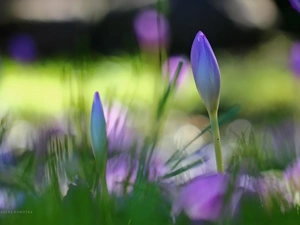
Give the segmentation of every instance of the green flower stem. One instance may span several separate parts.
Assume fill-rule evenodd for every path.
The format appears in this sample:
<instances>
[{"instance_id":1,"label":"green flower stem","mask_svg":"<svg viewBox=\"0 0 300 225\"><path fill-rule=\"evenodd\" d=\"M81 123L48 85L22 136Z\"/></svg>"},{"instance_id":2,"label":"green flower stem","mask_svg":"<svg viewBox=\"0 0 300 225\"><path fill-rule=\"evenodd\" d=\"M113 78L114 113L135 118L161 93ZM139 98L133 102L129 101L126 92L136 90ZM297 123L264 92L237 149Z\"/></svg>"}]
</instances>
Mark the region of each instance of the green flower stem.
<instances>
[{"instance_id":1,"label":"green flower stem","mask_svg":"<svg viewBox=\"0 0 300 225\"><path fill-rule=\"evenodd\" d=\"M104 169L104 171L100 173L101 191L101 195L100 195L102 199L101 203L103 208L102 209L104 213L105 217L105 220L106 224L111 225L112 225L112 219L110 211L111 207L110 206L109 192L108 191L106 179L106 169Z\"/></svg>"},{"instance_id":2,"label":"green flower stem","mask_svg":"<svg viewBox=\"0 0 300 225\"><path fill-rule=\"evenodd\" d=\"M213 111L215 112L210 112L209 115L211 127L213 135L213 140L214 144L216 161L217 169L218 172L222 173L224 172L222 155L221 142L219 129L218 120L217 110Z\"/></svg>"}]
</instances>

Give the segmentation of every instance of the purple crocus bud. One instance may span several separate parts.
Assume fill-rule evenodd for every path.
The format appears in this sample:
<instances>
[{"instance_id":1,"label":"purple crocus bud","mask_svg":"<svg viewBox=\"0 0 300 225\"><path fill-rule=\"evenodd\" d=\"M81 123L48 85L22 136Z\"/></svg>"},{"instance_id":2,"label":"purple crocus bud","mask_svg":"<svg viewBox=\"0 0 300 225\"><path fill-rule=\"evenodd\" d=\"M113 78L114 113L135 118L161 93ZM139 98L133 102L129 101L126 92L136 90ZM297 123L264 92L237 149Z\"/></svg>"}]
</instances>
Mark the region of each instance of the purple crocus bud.
<instances>
[{"instance_id":1,"label":"purple crocus bud","mask_svg":"<svg viewBox=\"0 0 300 225\"><path fill-rule=\"evenodd\" d=\"M169 26L168 22L164 16L153 9L148 10L150 9L139 12L135 18L134 23L134 27L138 42L141 48L150 51L156 51L160 48L167 48L169 43Z\"/></svg>"},{"instance_id":2,"label":"purple crocus bud","mask_svg":"<svg viewBox=\"0 0 300 225\"><path fill-rule=\"evenodd\" d=\"M290 66L292 71L297 78L300 78L300 42L295 42L297 43L294 43L291 49L290 56ZM298 4L300 4L299 2Z\"/></svg>"},{"instance_id":3,"label":"purple crocus bud","mask_svg":"<svg viewBox=\"0 0 300 225\"><path fill-rule=\"evenodd\" d=\"M9 53L13 59L22 63L24 63L31 62L35 60L37 56L37 49L36 45L34 41L29 35L25 34L21 34L15 36L9 41L8 48Z\"/></svg>"},{"instance_id":4,"label":"purple crocus bud","mask_svg":"<svg viewBox=\"0 0 300 225\"><path fill-rule=\"evenodd\" d=\"M290 0L290 3L293 8L300 13L300 0Z\"/></svg>"},{"instance_id":5,"label":"purple crocus bud","mask_svg":"<svg viewBox=\"0 0 300 225\"><path fill-rule=\"evenodd\" d=\"M220 93L220 72L217 60L211 47L211 46L206 37L200 30L196 36L192 45L191 54L191 61L192 69L197 89L202 98L205 105L209 113L218 111Z\"/></svg>"},{"instance_id":6,"label":"purple crocus bud","mask_svg":"<svg viewBox=\"0 0 300 225\"><path fill-rule=\"evenodd\" d=\"M96 162L99 168L99 165L103 166L103 161L106 161L107 155L107 148L108 144L106 130L106 124L102 105L99 94L97 91L94 95L94 99L92 107L91 120L90 128L91 130L91 139L93 151L95 158Z\"/></svg>"},{"instance_id":7,"label":"purple crocus bud","mask_svg":"<svg viewBox=\"0 0 300 225\"><path fill-rule=\"evenodd\" d=\"M176 84L178 86L184 81L187 76L189 63L186 57L182 56L171 56L163 65L163 74L165 78L168 78L172 83L175 78L178 66L179 66L180 62L182 62L182 66L180 71L179 72Z\"/></svg>"}]
</instances>

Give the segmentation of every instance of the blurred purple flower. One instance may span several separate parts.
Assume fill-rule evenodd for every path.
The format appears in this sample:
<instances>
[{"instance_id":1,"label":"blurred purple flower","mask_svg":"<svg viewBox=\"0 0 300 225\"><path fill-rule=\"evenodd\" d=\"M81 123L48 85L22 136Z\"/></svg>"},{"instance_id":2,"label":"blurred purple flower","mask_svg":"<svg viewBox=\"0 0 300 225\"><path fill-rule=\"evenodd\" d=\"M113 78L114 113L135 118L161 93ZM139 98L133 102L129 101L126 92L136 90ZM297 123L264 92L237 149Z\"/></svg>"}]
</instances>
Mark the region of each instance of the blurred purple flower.
<instances>
[{"instance_id":1,"label":"blurred purple flower","mask_svg":"<svg viewBox=\"0 0 300 225\"><path fill-rule=\"evenodd\" d=\"M164 77L169 79L172 82L175 78L176 73L180 62L182 62L182 66L180 72L179 72L177 81L176 85L179 86L184 80L187 76L188 75L188 71L189 63L187 58L183 56L171 56L163 65L163 73Z\"/></svg>"},{"instance_id":2,"label":"blurred purple flower","mask_svg":"<svg viewBox=\"0 0 300 225\"><path fill-rule=\"evenodd\" d=\"M121 154L108 159L107 164L106 172L107 186L110 194L114 194L120 196L120 195L132 192L133 188L133 183L134 185L136 179L139 162L137 159L126 153ZM153 157L150 164L149 173L149 178L148 176L150 182L155 181L159 178L165 174L165 170L164 163L157 158Z\"/></svg>"},{"instance_id":3,"label":"blurred purple flower","mask_svg":"<svg viewBox=\"0 0 300 225\"><path fill-rule=\"evenodd\" d=\"M285 181L287 181L290 186L293 190L295 190L299 191L300 189L300 157L294 164L286 169L283 176Z\"/></svg>"},{"instance_id":4,"label":"blurred purple flower","mask_svg":"<svg viewBox=\"0 0 300 225\"><path fill-rule=\"evenodd\" d=\"M153 9L147 9L149 10L144 10L138 13L135 18L134 23L134 27L137 38L141 48L151 51L155 51L159 49L159 47L163 48L167 48L169 43L169 26L168 22L165 17L161 14L157 13L157 11Z\"/></svg>"},{"instance_id":5,"label":"blurred purple flower","mask_svg":"<svg viewBox=\"0 0 300 225\"><path fill-rule=\"evenodd\" d=\"M114 135L119 135L122 131L127 121L126 122L127 114L127 109L120 104L116 102L113 102L110 106L104 105L103 106L105 121L106 119L107 133L108 135L112 133L116 134Z\"/></svg>"},{"instance_id":6,"label":"blurred purple flower","mask_svg":"<svg viewBox=\"0 0 300 225\"><path fill-rule=\"evenodd\" d=\"M294 43L291 49L290 56L290 66L292 71L297 78L300 78L300 42L295 42L297 43ZM299 2L298 4L300 4Z\"/></svg>"},{"instance_id":7,"label":"blurred purple flower","mask_svg":"<svg viewBox=\"0 0 300 225\"><path fill-rule=\"evenodd\" d=\"M125 154L124 154L119 155L107 160L106 174L106 178L108 190L110 194L121 195L132 191L135 180L137 175L138 161L134 159L132 159L129 155Z\"/></svg>"},{"instance_id":8,"label":"blurred purple flower","mask_svg":"<svg viewBox=\"0 0 300 225\"><path fill-rule=\"evenodd\" d=\"M210 44L205 35L200 31L199 31L196 36L193 42L192 46L190 59L191 61L192 69L197 89L202 98L205 105L208 111L210 112L214 111L218 109L220 94L220 72L217 60L212 49Z\"/></svg>"},{"instance_id":9,"label":"blurred purple flower","mask_svg":"<svg viewBox=\"0 0 300 225\"><path fill-rule=\"evenodd\" d=\"M298 11L299 14L300 12L300 0L290 0L290 3L293 8L297 11Z\"/></svg>"},{"instance_id":10,"label":"blurred purple flower","mask_svg":"<svg viewBox=\"0 0 300 225\"><path fill-rule=\"evenodd\" d=\"M214 221L219 217L222 207L223 201L223 197L226 193L229 182L228 175L216 174L211 175L205 175L199 176L194 179L182 188L178 201L174 205L172 210L174 215L178 215L182 210L193 220L210 220Z\"/></svg>"},{"instance_id":11,"label":"blurred purple flower","mask_svg":"<svg viewBox=\"0 0 300 225\"><path fill-rule=\"evenodd\" d=\"M104 116L106 121L107 127L108 146L108 150L110 153L116 151L122 152L131 150L135 145L138 145L138 139L137 134L134 129L130 127L131 119L128 113L128 109L116 102L113 102L111 106L103 105Z\"/></svg>"},{"instance_id":12,"label":"blurred purple flower","mask_svg":"<svg viewBox=\"0 0 300 225\"><path fill-rule=\"evenodd\" d=\"M156 181L160 178L162 177L169 172L170 172L168 167L165 164L165 162L161 156L161 155L158 154L158 151L155 151L157 152L153 154L150 161L149 166L150 167L148 171L149 171L148 177L149 181Z\"/></svg>"},{"instance_id":13,"label":"blurred purple flower","mask_svg":"<svg viewBox=\"0 0 300 225\"><path fill-rule=\"evenodd\" d=\"M286 176L285 174L277 173L274 171L267 171L260 174L262 175L258 178L257 183L257 192L259 193L260 197L264 204L267 208L272 208L273 206L273 201L276 197L276 202L278 203L280 207L282 212L283 212L290 209L293 205L295 200L291 191L286 181Z\"/></svg>"},{"instance_id":14,"label":"blurred purple flower","mask_svg":"<svg viewBox=\"0 0 300 225\"><path fill-rule=\"evenodd\" d=\"M215 173L213 174L202 175L195 178L190 182L183 187L179 195L178 199L173 206L172 210L173 216L179 215L181 211L184 211L191 220L196 221L216 221L222 217L222 215L229 216L234 216L238 207L238 205L244 191L248 187L244 187L245 183L238 180L232 192L228 201L225 201L225 197L230 189L230 184L231 180L230 175L226 174L218 174Z\"/></svg>"},{"instance_id":15,"label":"blurred purple flower","mask_svg":"<svg viewBox=\"0 0 300 225\"><path fill-rule=\"evenodd\" d=\"M33 39L30 35L25 34L21 34L19 35L13 36L10 40L8 45L8 49L9 53L14 60L24 63L30 62L34 61L37 57L37 47Z\"/></svg>"},{"instance_id":16,"label":"blurred purple flower","mask_svg":"<svg viewBox=\"0 0 300 225\"><path fill-rule=\"evenodd\" d=\"M267 127L263 133L263 148L267 157L275 162L279 165L286 166L287 160L291 160L295 158L296 150L297 150L297 146L295 142L296 132L297 127L295 125L293 121L286 120L275 125L271 125Z\"/></svg>"}]
</instances>

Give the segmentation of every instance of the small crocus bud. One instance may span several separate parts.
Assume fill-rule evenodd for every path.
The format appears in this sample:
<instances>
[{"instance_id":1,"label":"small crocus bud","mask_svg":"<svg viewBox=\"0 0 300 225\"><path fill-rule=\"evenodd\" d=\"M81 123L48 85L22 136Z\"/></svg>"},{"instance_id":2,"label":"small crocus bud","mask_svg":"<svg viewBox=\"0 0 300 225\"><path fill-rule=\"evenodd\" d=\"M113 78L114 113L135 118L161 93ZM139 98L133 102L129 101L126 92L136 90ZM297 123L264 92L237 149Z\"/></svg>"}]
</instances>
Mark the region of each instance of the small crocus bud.
<instances>
[{"instance_id":1,"label":"small crocus bud","mask_svg":"<svg viewBox=\"0 0 300 225\"><path fill-rule=\"evenodd\" d=\"M106 131L106 124L102 105L99 94L97 91L94 95L94 99L92 107L91 120L91 126L90 124L91 132L91 138L93 151L97 165L97 166L99 170L99 167L103 168L104 167L106 163L107 153L107 149L108 143Z\"/></svg>"},{"instance_id":2,"label":"small crocus bud","mask_svg":"<svg viewBox=\"0 0 300 225\"><path fill-rule=\"evenodd\" d=\"M177 78L176 85L177 86L181 85L187 76L188 72L188 67L189 63L187 59L185 57L181 56L171 56L163 65L163 73L164 77L169 79L170 82L173 82L175 78L178 66L179 66L180 62L182 62L182 66Z\"/></svg>"},{"instance_id":3,"label":"small crocus bud","mask_svg":"<svg viewBox=\"0 0 300 225\"><path fill-rule=\"evenodd\" d=\"M202 98L205 105L209 113L215 112L218 110L220 94L220 72L216 57L215 56L210 44L204 34L200 30L196 36L193 43L191 51L191 57L190 55L191 61L192 69L197 89Z\"/></svg>"},{"instance_id":4,"label":"small crocus bud","mask_svg":"<svg viewBox=\"0 0 300 225\"><path fill-rule=\"evenodd\" d=\"M295 76L295 77L300 78L300 42L295 42L297 43L294 43L291 49L290 56L290 67ZM299 6L300 8L300 5Z\"/></svg>"},{"instance_id":5,"label":"small crocus bud","mask_svg":"<svg viewBox=\"0 0 300 225\"><path fill-rule=\"evenodd\" d=\"M300 0L290 0L290 3L293 8L300 13Z\"/></svg>"}]
</instances>

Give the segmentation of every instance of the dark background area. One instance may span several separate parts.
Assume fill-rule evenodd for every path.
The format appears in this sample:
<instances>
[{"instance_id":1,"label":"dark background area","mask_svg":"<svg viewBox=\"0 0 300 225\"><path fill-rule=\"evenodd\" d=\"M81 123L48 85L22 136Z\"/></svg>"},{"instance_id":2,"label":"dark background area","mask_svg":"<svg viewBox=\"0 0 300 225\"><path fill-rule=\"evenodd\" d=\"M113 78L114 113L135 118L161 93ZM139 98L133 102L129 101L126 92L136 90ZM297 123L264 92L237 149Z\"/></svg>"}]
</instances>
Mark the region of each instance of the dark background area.
<instances>
[{"instance_id":1,"label":"dark background area","mask_svg":"<svg viewBox=\"0 0 300 225\"><path fill-rule=\"evenodd\" d=\"M0 47L1 53L7 54L9 42L14 35L21 34L30 35L36 43L40 57L45 57L54 56L60 54L73 56L87 51L96 53L107 54L115 53L120 51L131 52L137 51L138 47L135 37L133 27L133 21L135 16L140 9L139 7L123 10L113 10L97 22L86 22L78 20L60 21L29 21L13 19L11 20L3 20L0 26ZM188 54L190 50L190 46L195 34L198 30L202 30L215 48L227 48L240 51L248 49L257 44L271 37L277 29L290 33L296 40L300 35L300 16L297 11L292 8L289 1L285 0L275 0L278 9L280 20L275 26L270 29L261 29L254 27L250 27L244 28L239 26L226 15L218 10L207 0L174 0L170 2L167 18L169 19L171 34L171 45L169 49L170 53L183 53ZM5 2L2 1L1 11L5 14ZM143 6L144 8L156 6L152 4ZM227 1L218 1L222 4L226 4Z\"/></svg>"}]
</instances>

